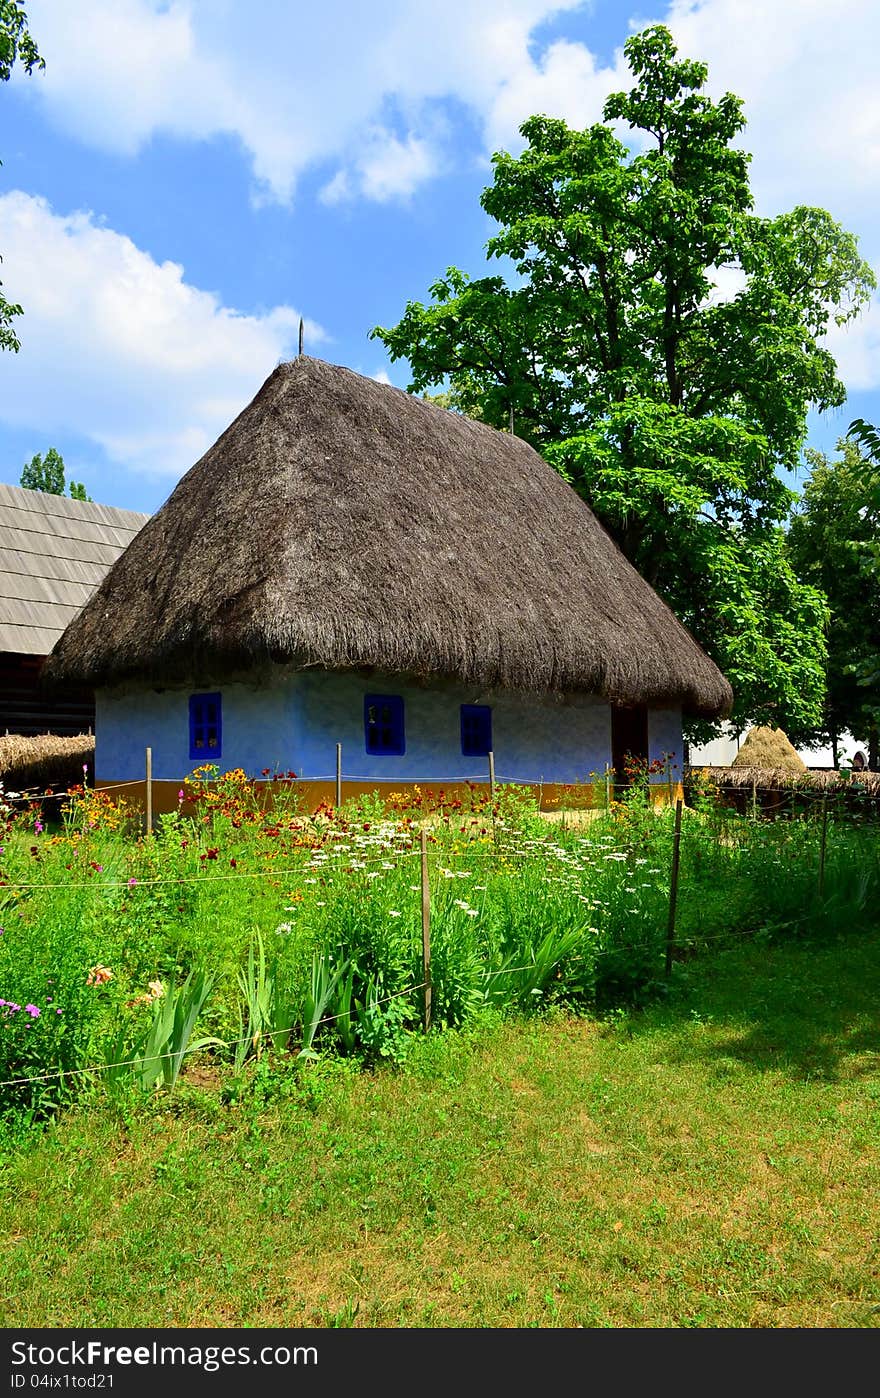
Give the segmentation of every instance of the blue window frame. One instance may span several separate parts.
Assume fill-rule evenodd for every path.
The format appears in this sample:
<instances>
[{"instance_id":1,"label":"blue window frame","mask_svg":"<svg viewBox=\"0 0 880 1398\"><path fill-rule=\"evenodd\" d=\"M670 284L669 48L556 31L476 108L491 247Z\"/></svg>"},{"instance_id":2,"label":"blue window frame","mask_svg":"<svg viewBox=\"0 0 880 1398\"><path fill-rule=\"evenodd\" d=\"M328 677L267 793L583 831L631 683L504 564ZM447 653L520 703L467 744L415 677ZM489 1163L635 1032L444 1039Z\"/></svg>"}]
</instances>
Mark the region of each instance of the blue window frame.
<instances>
[{"instance_id":1,"label":"blue window frame","mask_svg":"<svg viewBox=\"0 0 880 1398\"><path fill-rule=\"evenodd\" d=\"M490 706L482 705L461 705L461 753L466 756L486 756L492 749L492 711Z\"/></svg>"},{"instance_id":2,"label":"blue window frame","mask_svg":"<svg viewBox=\"0 0 880 1398\"><path fill-rule=\"evenodd\" d=\"M371 755L392 756L405 754L404 701L400 696L374 695L367 694L364 700L364 719L366 752Z\"/></svg>"},{"instance_id":3,"label":"blue window frame","mask_svg":"<svg viewBox=\"0 0 880 1398\"><path fill-rule=\"evenodd\" d=\"M189 701L189 724L190 758L210 762L220 757L222 750L222 710L220 693L191 695Z\"/></svg>"}]
</instances>

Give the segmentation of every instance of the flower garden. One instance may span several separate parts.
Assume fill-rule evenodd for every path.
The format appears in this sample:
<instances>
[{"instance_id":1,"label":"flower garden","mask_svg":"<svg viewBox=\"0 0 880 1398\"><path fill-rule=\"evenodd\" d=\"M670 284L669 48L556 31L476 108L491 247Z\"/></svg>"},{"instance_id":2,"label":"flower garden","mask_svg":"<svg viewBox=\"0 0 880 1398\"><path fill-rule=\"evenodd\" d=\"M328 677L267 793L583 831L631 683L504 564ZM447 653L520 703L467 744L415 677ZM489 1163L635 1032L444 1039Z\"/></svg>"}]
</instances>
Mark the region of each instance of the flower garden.
<instances>
[{"instance_id":1,"label":"flower garden","mask_svg":"<svg viewBox=\"0 0 880 1398\"><path fill-rule=\"evenodd\" d=\"M180 794L179 808L145 836L140 813L108 794L83 788L69 793L58 820L46 821L40 801L5 800L0 873L0 1103L7 1118L41 1119L78 1097L170 1087L196 1065L223 1084L244 1082L257 1064L307 1067L314 1058L340 1055L367 1066L386 1060L403 1065L430 1009L431 1033L478 1021L481 1014L532 1015L556 1004L583 1014L665 993L667 952L674 970L708 946L742 939L792 937L872 924L880 879L876 825L859 817L819 820L816 809L773 821L727 811L705 786L684 811L673 947L668 949L674 812L652 807L646 781L634 780L623 799L602 810L548 824L524 789L473 789L465 800L438 793L397 793L303 815L292 776L275 779L267 806L243 772L195 771ZM430 1005L424 956L421 831L425 830L430 908Z\"/></svg>"}]
</instances>

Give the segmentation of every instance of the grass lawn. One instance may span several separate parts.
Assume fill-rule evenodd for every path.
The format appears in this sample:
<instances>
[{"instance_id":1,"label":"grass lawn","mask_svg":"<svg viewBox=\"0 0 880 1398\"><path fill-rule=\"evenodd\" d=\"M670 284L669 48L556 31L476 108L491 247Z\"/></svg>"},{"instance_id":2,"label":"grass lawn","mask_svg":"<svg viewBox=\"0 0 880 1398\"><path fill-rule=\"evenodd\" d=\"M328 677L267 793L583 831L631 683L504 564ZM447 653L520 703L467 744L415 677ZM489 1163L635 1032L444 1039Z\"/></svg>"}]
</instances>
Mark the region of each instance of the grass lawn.
<instances>
[{"instance_id":1,"label":"grass lawn","mask_svg":"<svg viewBox=\"0 0 880 1398\"><path fill-rule=\"evenodd\" d=\"M82 1102L41 1133L7 1141L2 1161L2 1326L81 1326L874 1327L880 1323L880 936L863 934L767 947L748 942L680 967L670 1000L602 1022L568 1017L483 1023L420 1042L406 1071L353 1072L341 1059L287 1073L259 1071L246 1090L192 1068L172 1096L155 1094L148 1108Z\"/></svg>"}]
</instances>

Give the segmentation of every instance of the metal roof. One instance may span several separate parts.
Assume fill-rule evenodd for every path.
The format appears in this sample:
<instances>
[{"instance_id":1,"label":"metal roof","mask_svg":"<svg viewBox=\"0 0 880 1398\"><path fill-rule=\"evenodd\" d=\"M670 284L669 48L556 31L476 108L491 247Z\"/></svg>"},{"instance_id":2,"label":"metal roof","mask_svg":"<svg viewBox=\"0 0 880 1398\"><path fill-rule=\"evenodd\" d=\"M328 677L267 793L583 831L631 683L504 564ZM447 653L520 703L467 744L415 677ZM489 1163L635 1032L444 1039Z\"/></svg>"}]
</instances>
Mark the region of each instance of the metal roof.
<instances>
[{"instance_id":1,"label":"metal roof","mask_svg":"<svg viewBox=\"0 0 880 1398\"><path fill-rule=\"evenodd\" d=\"M109 569L150 516L92 502L86 502L0 483L0 652L47 655L65 628L101 582Z\"/></svg>"}]
</instances>

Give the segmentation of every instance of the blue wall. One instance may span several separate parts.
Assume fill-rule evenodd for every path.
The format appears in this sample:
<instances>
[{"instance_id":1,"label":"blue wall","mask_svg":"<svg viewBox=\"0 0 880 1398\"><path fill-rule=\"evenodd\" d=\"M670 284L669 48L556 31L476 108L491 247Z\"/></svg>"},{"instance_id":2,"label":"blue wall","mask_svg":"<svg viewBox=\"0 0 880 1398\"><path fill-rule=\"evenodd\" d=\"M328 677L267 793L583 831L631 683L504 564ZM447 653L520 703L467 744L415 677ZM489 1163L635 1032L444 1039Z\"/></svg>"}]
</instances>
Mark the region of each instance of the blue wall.
<instances>
[{"instance_id":1,"label":"blue wall","mask_svg":"<svg viewBox=\"0 0 880 1398\"><path fill-rule=\"evenodd\" d=\"M608 704L586 698L565 703L504 692L493 695L450 684L427 688L389 678L373 678L316 671L294 672L280 668L262 682L207 682L201 689L222 693L222 752L217 761L223 771L240 766L251 777L259 777L265 769L296 772L303 779L330 779L335 775L336 743L342 743L344 776L351 779L405 781L487 780L487 761L461 755L459 708L462 703L491 704L496 772L498 781L584 782L610 762L611 717ZM154 780L180 780L198 764L189 757L188 701L191 690L131 689L99 692L96 701L96 777L106 782L142 779L146 746L151 746ZM405 702L406 753L398 757L370 756L365 752L363 710L365 693L402 695ZM678 710L659 710L649 716L649 738L652 758L673 750L680 762L681 722Z\"/></svg>"}]
</instances>

